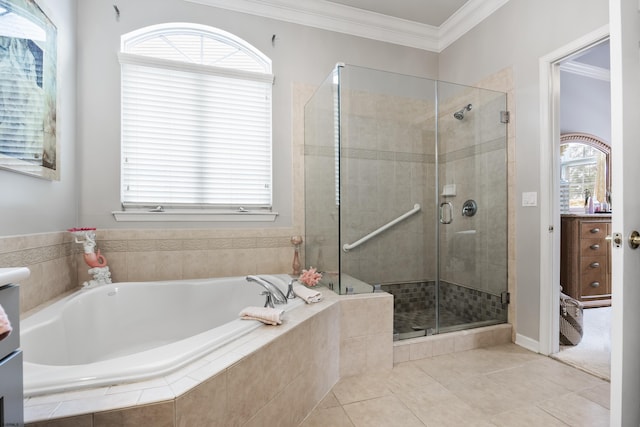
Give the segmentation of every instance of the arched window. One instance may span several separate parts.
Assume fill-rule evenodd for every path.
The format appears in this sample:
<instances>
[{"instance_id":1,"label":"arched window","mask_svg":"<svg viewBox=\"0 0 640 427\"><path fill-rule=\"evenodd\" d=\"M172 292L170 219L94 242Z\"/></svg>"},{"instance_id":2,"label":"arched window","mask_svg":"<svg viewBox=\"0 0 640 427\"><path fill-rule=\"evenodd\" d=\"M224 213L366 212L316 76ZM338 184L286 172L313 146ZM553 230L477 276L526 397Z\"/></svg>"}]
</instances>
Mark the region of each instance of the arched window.
<instances>
[{"instance_id":1,"label":"arched window","mask_svg":"<svg viewBox=\"0 0 640 427\"><path fill-rule=\"evenodd\" d=\"M583 212L588 197L592 197L596 201L610 205L610 146L603 140L595 136L583 133L569 133L561 135L560 142L561 176L560 188L561 192L561 213L567 213L573 211Z\"/></svg>"},{"instance_id":2,"label":"arched window","mask_svg":"<svg viewBox=\"0 0 640 427\"><path fill-rule=\"evenodd\" d=\"M270 59L244 41L226 32L206 26L180 23L152 26L124 35L119 56L121 65L122 171L121 201L125 210L162 206L163 210L174 208L218 208L222 207L271 208L271 98L273 78Z\"/></svg>"}]
</instances>

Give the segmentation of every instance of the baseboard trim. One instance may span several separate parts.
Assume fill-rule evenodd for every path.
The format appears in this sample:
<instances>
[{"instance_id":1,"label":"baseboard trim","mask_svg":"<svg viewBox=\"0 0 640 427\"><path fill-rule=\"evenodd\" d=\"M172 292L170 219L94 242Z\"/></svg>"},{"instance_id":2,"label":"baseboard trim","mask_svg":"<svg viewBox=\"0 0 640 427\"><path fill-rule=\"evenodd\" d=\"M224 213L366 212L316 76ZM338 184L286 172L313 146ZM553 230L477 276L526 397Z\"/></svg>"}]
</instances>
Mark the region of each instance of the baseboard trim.
<instances>
[{"instance_id":1,"label":"baseboard trim","mask_svg":"<svg viewBox=\"0 0 640 427\"><path fill-rule=\"evenodd\" d=\"M516 338L515 343L520 346L534 352L539 353L540 351L540 345L539 341L534 340L530 338L520 334L516 334Z\"/></svg>"}]
</instances>

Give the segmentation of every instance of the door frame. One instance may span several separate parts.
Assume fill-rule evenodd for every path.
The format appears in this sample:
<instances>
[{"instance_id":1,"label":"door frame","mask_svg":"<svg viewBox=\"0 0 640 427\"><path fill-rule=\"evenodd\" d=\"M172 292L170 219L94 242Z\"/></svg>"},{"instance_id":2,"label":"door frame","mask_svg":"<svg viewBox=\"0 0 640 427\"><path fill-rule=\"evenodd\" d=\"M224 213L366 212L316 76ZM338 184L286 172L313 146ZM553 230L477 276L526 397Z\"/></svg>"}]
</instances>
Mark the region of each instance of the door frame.
<instances>
[{"instance_id":1,"label":"door frame","mask_svg":"<svg viewBox=\"0 0 640 427\"><path fill-rule=\"evenodd\" d=\"M559 180L559 171L556 166L559 162L559 155L556 149L560 143L560 103L560 62L570 56L608 38L609 34L609 25L605 25L540 58L539 62L540 84L540 229L540 307L538 351L542 354L547 355L559 352L559 312L560 288L554 284L559 283L560 271L560 199L557 184Z\"/></svg>"}]
</instances>

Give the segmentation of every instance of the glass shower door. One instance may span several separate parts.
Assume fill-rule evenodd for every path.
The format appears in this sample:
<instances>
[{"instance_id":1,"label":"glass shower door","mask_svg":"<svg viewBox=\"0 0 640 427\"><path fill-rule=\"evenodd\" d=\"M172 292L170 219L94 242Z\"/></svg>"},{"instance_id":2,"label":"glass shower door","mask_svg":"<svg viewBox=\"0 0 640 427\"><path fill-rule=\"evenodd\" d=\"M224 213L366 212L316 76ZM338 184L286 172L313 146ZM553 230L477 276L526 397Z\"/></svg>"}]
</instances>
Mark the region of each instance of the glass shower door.
<instances>
[{"instance_id":1,"label":"glass shower door","mask_svg":"<svg viewBox=\"0 0 640 427\"><path fill-rule=\"evenodd\" d=\"M436 86L434 80L347 65L340 69L340 258L342 291L357 293L364 289L367 293L377 289L394 294L394 328L397 338L429 335L436 328L435 319L435 223L434 200L435 164Z\"/></svg>"},{"instance_id":2,"label":"glass shower door","mask_svg":"<svg viewBox=\"0 0 640 427\"><path fill-rule=\"evenodd\" d=\"M438 170L436 187L439 217L437 226L438 262L437 286L438 312L438 333L507 322L507 128L502 112L506 111L506 94L498 92L438 81L437 160Z\"/></svg>"},{"instance_id":3,"label":"glass shower door","mask_svg":"<svg viewBox=\"0 0 640 427\"><path fill-rule=\"evenodd\" d=\"M386 291L394 295L394 340L507 322L507 163L506 124L501 122L506 106L506 94L434 80L348 65L339 65L321 85L305 107L305 266L315 266L324 273L323 283L340 294Z\"/></svg>"}]
</instances>

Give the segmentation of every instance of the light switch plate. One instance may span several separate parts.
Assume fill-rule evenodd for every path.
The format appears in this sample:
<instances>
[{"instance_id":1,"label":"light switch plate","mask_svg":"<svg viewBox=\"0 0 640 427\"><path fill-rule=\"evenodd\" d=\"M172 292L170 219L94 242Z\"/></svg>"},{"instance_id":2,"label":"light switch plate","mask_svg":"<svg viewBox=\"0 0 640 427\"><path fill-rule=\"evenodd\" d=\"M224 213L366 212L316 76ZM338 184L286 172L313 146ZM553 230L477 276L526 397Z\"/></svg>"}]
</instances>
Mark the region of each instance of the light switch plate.
<instances>
[{"instance_id":1,"label":"light switch plate","mask_svg":"<svg viewBox=\"0 0 640 427\"><path fill-rule=\"evenodd\" d=\"M525 207L533 207L537 206L537 192L523 192L522 195L522 206Z\"/></svg>"}]
</instances>

